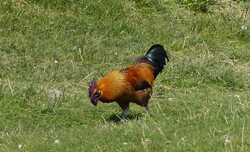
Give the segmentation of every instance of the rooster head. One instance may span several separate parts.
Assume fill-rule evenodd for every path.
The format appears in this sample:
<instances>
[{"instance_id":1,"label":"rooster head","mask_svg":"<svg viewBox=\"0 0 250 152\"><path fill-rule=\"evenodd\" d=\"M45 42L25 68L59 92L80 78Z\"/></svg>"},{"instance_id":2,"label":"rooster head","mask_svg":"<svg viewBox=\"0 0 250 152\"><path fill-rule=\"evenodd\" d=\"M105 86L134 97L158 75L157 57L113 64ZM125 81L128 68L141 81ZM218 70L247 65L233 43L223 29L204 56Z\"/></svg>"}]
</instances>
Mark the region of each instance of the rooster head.
<instances>
[{"instance_id":1,"label":"rooster head","mask_svg":"<svg viewBox=\"0 0 250 152\"><path fill-rule=\"evenodd\" d=\"M89 97L91 101L92 104L96 106L99 99L101 95L101 92L97 90L96 91L97 83L93 80L92 80L89 85L88 92L89 90Z\"/></svg>"}]
</instances>

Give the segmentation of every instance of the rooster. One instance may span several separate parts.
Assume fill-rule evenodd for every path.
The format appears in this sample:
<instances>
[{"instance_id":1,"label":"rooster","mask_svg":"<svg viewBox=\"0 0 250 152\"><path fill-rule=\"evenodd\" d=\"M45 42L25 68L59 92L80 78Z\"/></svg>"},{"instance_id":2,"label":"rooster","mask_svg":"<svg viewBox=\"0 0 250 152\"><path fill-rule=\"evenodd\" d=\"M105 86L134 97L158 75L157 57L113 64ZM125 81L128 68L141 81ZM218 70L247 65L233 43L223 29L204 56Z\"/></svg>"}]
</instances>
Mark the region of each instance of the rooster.
<instances>
[{"instance_id":1,"label":"rooster","mask_svg":"<svg viewBox=\"0 0 250 152\"><path fill-rule=\"evenodd\" d=\"M125 120L129 107L130 101L144 107L148 113L149 111L148 103L152 93L152 88L154 80L157 76L163 69L166 63L165 59L169 62L169 59L165 50L162 45L158 44L154 44L148 51L145 56L138 58L135 64L121 69L113 70L107 74L107 75L100 79L97 83L93 80L90 82L88 92L89 90L89 97L92 104L96 106L99 100L104 103L117 102L122 109L122 113L120 117L121 120Z\"/></svg>"}]
</instances>

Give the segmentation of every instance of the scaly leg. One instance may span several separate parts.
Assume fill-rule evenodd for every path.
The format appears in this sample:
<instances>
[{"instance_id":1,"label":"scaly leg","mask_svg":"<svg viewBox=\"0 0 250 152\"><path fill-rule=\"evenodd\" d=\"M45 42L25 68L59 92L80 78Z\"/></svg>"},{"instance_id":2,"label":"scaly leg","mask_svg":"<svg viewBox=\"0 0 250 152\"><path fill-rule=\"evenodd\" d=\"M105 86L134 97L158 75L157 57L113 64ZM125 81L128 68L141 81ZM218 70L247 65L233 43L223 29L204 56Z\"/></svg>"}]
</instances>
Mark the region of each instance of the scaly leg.
<instances>
[{"instance_id":1,"label":"scaly leg","mask_svg":"<svg viewBox=\"0 0 250 152\"><path fill-rule=\"evenodd\" d=\"M150 109L149 111L148 103L152 93L152 89L150 86L149 88L145 88L147 89L137 91L136 94L138 98L138 100L137 104L145 107L147 113L149 113Z\"/></svg>"},{"instance_id":2,"label":"scaly leg","mask_svg":"<svg viewBox=\"0 0 250 152\"><path fill-rule=\"evenodd\" d=\"M124 122L126 119L127 112L129 109L129 105L127 108L123 109L122 113L120 117L122 122Z\"/></svg>"},{"instance_id":3,"label":"scaly leg","mask_svg":"<svg viewBox=\"0 0 250 152\"><path fill-rule=\"evenodd\" d=\"M148 104L150 96L145 100L144 99L143 103L144 108L145 106L146 112L148 115L150 111Z\"/></svg>"},{"instance_id":4,"label":"scaly leg","mask_svg":"<svg viewBox=\"0 0 250 152\"><path fill-rule=\"evenodd\" d=\"M123 102L117 102L122 109L123 110L121 115L120 118L123 123L126 119L127 112L129 109L129 103Z\"/></svg>"},{"instance_id":5,"label":"scaly leg","mask_svg":"<svg viewBox=\"0 0 250 152\"><path fill-rule=\"evenodd\" d=\"M148 105L149 104L145 105L146 112L149 114L150 110L148 106Z\"/></svg>"}]
</instances>

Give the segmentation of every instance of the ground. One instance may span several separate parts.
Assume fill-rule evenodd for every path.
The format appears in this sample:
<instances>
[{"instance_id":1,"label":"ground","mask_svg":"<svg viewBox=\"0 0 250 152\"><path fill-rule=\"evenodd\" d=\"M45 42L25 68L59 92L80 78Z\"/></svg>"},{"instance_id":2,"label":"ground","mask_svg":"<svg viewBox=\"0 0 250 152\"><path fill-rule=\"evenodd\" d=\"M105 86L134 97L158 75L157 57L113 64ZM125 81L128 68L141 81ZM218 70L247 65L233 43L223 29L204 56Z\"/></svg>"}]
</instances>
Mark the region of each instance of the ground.
<instances>
[{"instance_id":1,"label":"ground","mask_svg":"<svg viewBox=\"0 0 250 152\"><path fill-rule=\"evenodd\" d=\"M0 2L0 122L0 151L130 151L249 151L250 147L250 104L250 77L249 44L250 30L249 3L242 1L217 1L207 4L207 11L193 9L192 1L156 1L142 0L138 1L128 0L119 2L115 1L75 1L61 0L51 1L21 0L16 1L9 0ZM151 45L157 43L162 44L166 49L169 55L170 61L155 81L153 94L149 102L150 114L148 115L143 107L132 104L128 114L129 121L121 123L117 117L121 111L117 104L99 104L95 107L89 102L87 89L88 84L92 79L97 80L112 69L125 67L133 63L138 56L145 54Z\"/></svg>"}]
</instances>

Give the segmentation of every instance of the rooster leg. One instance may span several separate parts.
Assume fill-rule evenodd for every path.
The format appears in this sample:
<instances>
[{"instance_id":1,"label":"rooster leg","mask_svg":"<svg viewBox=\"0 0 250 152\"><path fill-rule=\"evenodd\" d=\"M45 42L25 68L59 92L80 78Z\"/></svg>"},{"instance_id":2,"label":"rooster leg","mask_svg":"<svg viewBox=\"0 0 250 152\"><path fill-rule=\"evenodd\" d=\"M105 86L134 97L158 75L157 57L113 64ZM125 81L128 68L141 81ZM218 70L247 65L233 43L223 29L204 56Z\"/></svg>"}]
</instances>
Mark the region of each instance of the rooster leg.
<instances>
[{"instance_id":1,"label":"rooster leg","mask_svg":"<svg viewBox=\"0 0 250 152\"><path fill-rule=\"evenodd\" d=\"M121 116L120 115L121 121L125 121L126 119L127 112L129 109L129 103L123 102L117 102L122 109L123 110Z\"/></svg>"},{"instance_id":2,"label":"rooster leg","mask_svg":"<svg viewBox=\"0 0 250 152\"><path fill-rule=\"evenodd\" d=\"M123 110L123 111L120 117L121 119L121 121L125 121L126 119L127 112L129 109L129 107L128 107L124 109Z\"/></svg>"},{"instance_id":3,"label":"rooster leg","mask_svg":"<svg viewBox=\"0 0 250 152\"><path fill-rule=\"evenodd\" d=\"M147 106L149 105L145 105L146 112L149 113L150 111L149 107Z\"/></svg>"},{"instance_id":4,"label":"rooster leg","mask_svg":"<svg viewBox=\"0 0 250 152\"><path fill-rule=\"evenodd\" d=\"M145 108L147 113L151 112L150 111L148 104L148 101L150 97L149 97L141 103L144 103L142 104Z\"/></svg>"},{"instance_id":5,"label":"rooster leg","mask_svg":"<svg viewBox=\"0 0 250 152\"><path fill-rule=\"evenodd\" d=\"M149 111L148 103L152 93L152 88L150 87L143 90L137 92L141 94L137 95L139 96L139 99L140 103L139 101L140 104L138 105L141 105L145 107L147 113L149 113L150 109Z\"/></svg>"}]
</instances>

